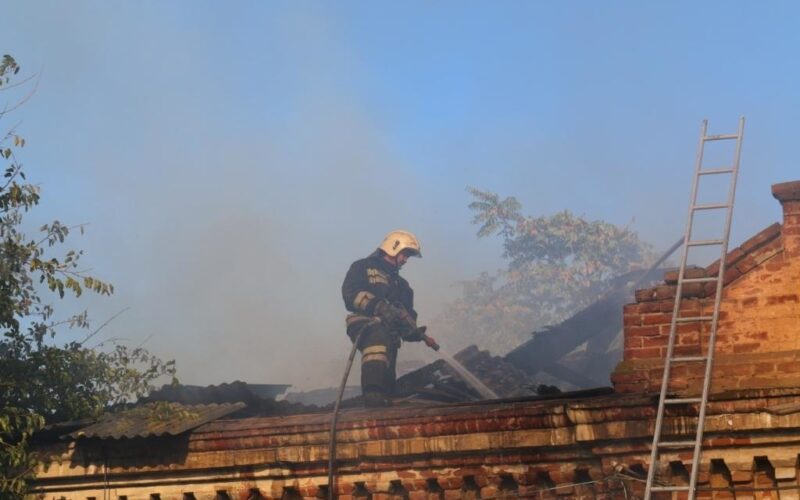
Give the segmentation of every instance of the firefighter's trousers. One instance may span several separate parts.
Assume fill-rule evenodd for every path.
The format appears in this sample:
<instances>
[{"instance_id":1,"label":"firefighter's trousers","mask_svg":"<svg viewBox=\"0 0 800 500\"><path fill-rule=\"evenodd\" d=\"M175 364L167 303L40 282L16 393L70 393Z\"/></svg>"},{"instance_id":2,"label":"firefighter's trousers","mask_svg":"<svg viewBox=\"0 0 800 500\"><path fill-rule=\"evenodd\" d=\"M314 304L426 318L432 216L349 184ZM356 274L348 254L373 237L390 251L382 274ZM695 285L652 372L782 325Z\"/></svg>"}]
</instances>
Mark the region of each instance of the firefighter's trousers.
<instances>
[{"instance_id":1,"label":"firefighter's trousers","mask_svg":"<svg viewBox=\"0 0 800 500\"><path fill-rule=\"evenodd\" d=\"M392 397L395 386L397 352L400 342L398 336L393 334L383 323L377 323L366 327L361 335L358 348L361 353L361 386L363 394L372 393L377 393L387 397ZM362 325L348 325L348 334L353 342Z\"/></svg>"}]
</instances>

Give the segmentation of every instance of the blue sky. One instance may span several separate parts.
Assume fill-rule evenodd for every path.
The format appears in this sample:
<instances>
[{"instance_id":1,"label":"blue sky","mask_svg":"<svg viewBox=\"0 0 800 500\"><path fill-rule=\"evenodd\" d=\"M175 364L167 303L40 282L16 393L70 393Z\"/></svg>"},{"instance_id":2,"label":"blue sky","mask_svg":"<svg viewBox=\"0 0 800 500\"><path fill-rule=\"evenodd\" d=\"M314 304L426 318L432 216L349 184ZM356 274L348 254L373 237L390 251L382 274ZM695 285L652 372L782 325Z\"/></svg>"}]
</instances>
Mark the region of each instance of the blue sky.
<instances>
[{"instance_id":1,"label":"blue sky","mask_svg":"<svg viewBox=\"0 0 800 500\"><path fill-rule=\"evenodd\" d=\"M10 2L4 4L3 52L16 56L26 74L40 74L37 95L4 124L18 123L29 144L21 155L31 179L43 187L44 203L31 217L90 223L88 234L72 243L84 249L95 272L117 285L114 298L85 301L98 323L123 308L131 308L104 331L105 337L121 337L177 360L185 382L216 383L238 379L316 387L337 379L347 350L338 287L349 263L375 246L385 232L398 226L418 232L426 255L403 271L415 285L421 318L432 318L457 291L451 283L501 266L499 240L477 240L469 221L467 185L518 197L529 214L544 215L564 209L634 228L657 248L665 248L682 234L699 123L708 117L713 133L732 132L740 115L748 118L733 233L734 244L780 218L779 206L768 192L772 183L800 178L793 145L800 132L800 72L798 64L800 7L791 2L402 2Z\"/></svg>"}]
</instances>

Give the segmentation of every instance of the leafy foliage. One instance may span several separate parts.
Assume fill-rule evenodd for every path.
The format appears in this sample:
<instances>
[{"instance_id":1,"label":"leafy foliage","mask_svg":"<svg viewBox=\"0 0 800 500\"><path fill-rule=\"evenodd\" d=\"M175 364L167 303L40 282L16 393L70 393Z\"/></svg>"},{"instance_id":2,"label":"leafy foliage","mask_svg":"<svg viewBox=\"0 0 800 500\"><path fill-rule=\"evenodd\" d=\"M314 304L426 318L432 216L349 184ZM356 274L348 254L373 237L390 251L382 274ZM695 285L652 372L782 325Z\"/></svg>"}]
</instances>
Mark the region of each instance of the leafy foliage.
<instances>
[{"instance_id":1,"label":"leafy foliage","mask_svg":"<svg viewBox=\"0 0 800 500\"><path fill-rule=\"evenodd\" d=\"M491 192L469 188L474 199L468 207L474 212L473 224L478 225L478 237L500 236L503 240L504 256L508 263L507 268L494 274L484 273L474 280L463 282L463 295L451 305L435 323L444 336L461 345L473 343L496 352L507 351L524 341L533 330L559 322L592 302L606 289L612 278L645 265L654 259L649 246L639 240L636 232L602 221L590 221L566 210L551 216L523 216L521 204L513 197L503 199Z\"/></svg>"},{"instance_id":2,"label":"leafy foliage","mask_svg":"<svg viewBox=\"0 0 800 500\"><path fill-rule=\"evenodd\" d=\"M88 275L79 265L82 252L70 250L62 254L56 253L74 228L83 231L83 226L70 227L57 221L41 226L37 237L29 238L23 230L23 218L40 200L40 188L26 181L22 165L17 159L16 152L25 146L25 140L12 129L0 142L0 155L7 163L0 189L0 357L0 471L0 498L20 497L25 490L25 481L31 477L36 460L28 448L32 434L49 422L98 416L107 407L147 393L155 379L163 375L174 375L174 362L164 362L141 348L114 345L110 350L91 349L76 341L60 344L55 337L61 327L90 328L86 312L58 320L53 305L44 300L55 292L60 299L69 294L78 297L86 290L102 295L113 294L113 285ZM0 91L10 87L11 77L20 70L12 56L5 55L0 63Z\"/></svg>"}]
</instances>

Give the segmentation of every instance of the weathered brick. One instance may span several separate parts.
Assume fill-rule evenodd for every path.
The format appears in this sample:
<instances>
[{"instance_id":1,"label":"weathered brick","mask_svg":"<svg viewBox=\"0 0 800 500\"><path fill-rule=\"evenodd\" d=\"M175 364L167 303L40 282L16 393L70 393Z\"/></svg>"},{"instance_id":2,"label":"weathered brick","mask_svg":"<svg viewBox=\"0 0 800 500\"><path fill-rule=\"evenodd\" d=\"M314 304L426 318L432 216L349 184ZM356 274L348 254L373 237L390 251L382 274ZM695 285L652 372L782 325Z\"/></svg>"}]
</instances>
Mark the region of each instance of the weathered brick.
<instances>
[{"instance_id":1,"label":"weathered brick","mask_svg":"<svg viewBox=\"0 0 800 500\"><path fill-rule=\"evenodd\" d=\"M443 489L453 489L460 490L463 486L464 482L463 477L455 476L447 476L449 477L440 478L439 481L440 484Z\"/></svg>"},{"instance_id":2,"label":"weathered brick","mask_svg":"<svg viewBox=\"0 0 800 500\"><path fill-rule=\"evenodd\" d=\"M666 313L657 313L653 314L646 314L642 316L642 325L655 325L667 323L671 323L671 315Z\"/></svg>"},{"instance_id":3,"label":"weathered brick","mask_svg":"<svg viewBox=\"0 0 800 500\"><path fill-rule=\"evenodd\" d=\"M727 268L736 264L741 257L746 253L739 246L737 248L730 250L726 256L725 262ZM720 264L719 259L710 265L706 267L707 276L714 276L718 275Z\"/></svg>"},{"instance_id":4,"label":"weathered brick","mask_svg":"<svg viewBox=\"0 0 800 500\"><path fill-rule=\"evenodd\" d=\"M704 297L708 298L712 298L716 295L716 291L718 284L719 283L713 282L709 282L704 284L703 283L703 287Z\"/></svg>"},{"instance_id":5,"label":"weathered brick","mask_svg":"<svg viewBox=\"0 0 800 500\"><path fill-rule=\"evenodd\" d=\"M777 239L763 247L751 253L758 266L765 262L772 261L779 261L783 262L783 245L781 239Z\"/></svg>"},{"instance_id":6,"label":"weathered brick","mask_svg":"<svg viewBox=\"0 0 800 500\"><path fill-rule=\"evenodd\" d=\"M640 373L632 373L628 374L617 372L611 373L611 377L615 384L618 383L628 383L637 384L644 380L644 375Z\"/></svg>"},{"instance_id":7,"label":"weathered brick","mask_svg":"<svg viewBox=\"0 0 800 500\"><path fill-rule=\"evenodd\" d=\"M650 325L648 326L636 326L630 327L625 330L624 334L633 337L649 337L656 336L660 335L660 330L658 326Z\"/></svg>"},{"instance_id":8,"label":"weathered brick","mask_svg":"<svg viewBox=\"0 0 800 500\"><path fill-rule=\"evenodd\" d=\"M771 296L767 297L767 305L772 305L781 304L789 302L792 303L798 303L800 300L797 294L784 294L780 295Z\"/></svg>"},{"instance_id":9,"label":"weathered brick","mask_svg":"<svg viewBox=\"0 0 800 500\"><path fill-rule=\"evenodd\" d=\"M492 497L493 497L497 496L498 492L499 491L497 487L493 486L486 486L482 488L481 487L480 494L481 498Z\"/></svg>"},{"instance_id":10,"label":"weathered brick","mask_svg":"<svg viewBox=\"0 0 800 500\"><path fill-rule=\"evenodd\" d=\"M631 359L641 359L660 358L662 357L663 349L659 347L651 347L649 348L632 349L630 353Z\"/></svg>"},{"instance_id":11,"label":"weathered brick","mask_svg":"<svg viewBox=\"0 0 800 500\"><path fill-rule=\"evenodd\" d=\"M755 258L752 254L748 254L738 261L735 266L740 273L745 274L758 265L758 263Z\"/></svg>"},{"instance_id":12,"label":"weathered brick","mask_svg":"<svg viewBox=\"0 0 800 500\"><path fill-rule=\"evenodd\" d=\"M739 302L742 308L751 308L757 306L759 303L759 298L757 297L748 297Z\"/></svg>"},{"instance_id":13,"label":"weathered brick","mask_svg":"<svg viewBox=\"0 0 800 500\"><path fill-rule=\"evenodd\" d=\"M642 319L642 314L625 314L623 317L623 326L626 327L641 325Z\"/></svg>"},{"instance_id":14,"label":"weathered brick","mask_svg":"<svg viewBox=\"0 0 800 500\"><path fill-rule=\"evenodd\" d=\"M705 296L704 285L703 283L687 283L682 286L681 295L683 299L692 298L699 298ZM675 294L677 291L676 287Z\"/></svg>"},{"instance_id":15,"label":"weathered brick","mask_svg":"<svg viewBox=\"0 0 800 500\"><path fill-rule=\"evenodd\" d=\"M659 336L657 337L647 337L641 338L641 347L647 348L648 347L662 347L666 346L668 341L668 337L664 336Z\"/></svg>"},{"instance_id":16,"label":"weathered brick","mask_svg":"<svg viewBox=\"0 0 800 500\"><path fill-rule=\"evenodd\" d=\"M769 333L765 331L761 331L759 332L753 332L745 334L747 339L761 341L768 340L769 338Z\"/></svg>"},{"instance_id":17,"label":"weathered brick","mask_svg":"<svg viewBox=\"0 0 800 500\"><path fill-rule=\"evenodd\" d=\"M641 312L640 308L643 304L635 303L630 303L623 305L623 314L637 314Z\"/></svg>"},{"instance_id":18,"label":"weathered brick","mask_svg":"<svg viewBox=\"0 0 800 500\"><path fill-rule=\"evenodd\" d=\"M742 276L742 272L740 271L735 267L726 268L724 275L723 282L725 286Z\"/></svg>"},{"instance_id":19,"label":"weathered brick","mask_svg":"<svg viewBox=\"0 0 800 500\"><path fill-rule=\"evenodd\" d=\"M462 500L464 497L464 493L459 489L449 489L444 491L444 500Z\"/></svg>"},{"instance_id":20,"label":"weathered brick","mask_svg":"<svg viewBox=\"0 0 800 500\"><path fill-rule=\"evenodd\" d=\"M690 334L694 333L698 335L702 328L702 324L700 322L694 321L696 322L678 323L676 325L676 331L679 335Z\"/></svg>"},{"instance_id":21,"label":"weathered brick","mask_svg":"<svg viewBox=\"0 0 800 500\"><path fill-rule=\"evenodd\" d=\"M702 305L702 301L698 299L690 299L681 301L680 307L680 311L679 311L681 315L694 315L697 313L699 313ZM673 310L670 308L670 312Z\"/></svg>"},{"instance_id":22,"label":"weathered brick","mask_svg":"<svg viewBox=\"0 0 800 500\"><path fill-rule=\"evenodd\" d=\"M726 376L751 375L753 374L754 369L753 365L747 364L719 364L714 367L714 373Z\"/></svg>"},{"instance_id":23,"label":"weathered brick","mask_svg":"<svg viewBox=\"0 0 800 500\"><path fill-rule=\"evenodd\" d=\"M645 302L652 301L656 300L656 288L649 288L645 289L636 290L635 295L635 300L638 302Z\"/></svg>"},{"instance_id":24,"label":"weathered brick","mask_svg":"<svg viewBox=\"0 0 800 500\"><path fill-rule=\"evenodd\" d=\"M641 314L656 313L661 312L661 304L658 302L645 302L638 304L638 312Z\"/></svg>"},{"instance_id":25,"label":"weathered brick","mask_svg":"<svg viewBox=\"0 0 800 500\"><path fill-rule=\"evenodd\" d=\"M574 486L564 485L558 485L554 491L557 496L563 496L570 497L574 496L575 490Z\"/></svg>"},{"instance_id":26,"label":"weathered brick","mask_svg":"<svg viewBox=\"0 0 800 500\"><path fill-rule=\"evenodd\" d=\"M677 356L688 356L699 355L701 354L701 350L699 345L675 345L673 349L673 354Z\"/></svg>"},{"instance_id":27,"label":"weathered brick","mask_svg":"<svg viewBox=\"0 0 800 500\"><path fill-rule=\"evenodd\" d=\"M667 300L667 299L654 303L653 304L657 306L660 312L665 312L672 313L674 306L674 298L672 298ZM685 300L684 303L689 302L697 302L692 300ZM686 304L681 304L682 311L685 305Z\"/></svg>"},{"instance_id":28,"label":"weathered brick","mask_svg":"<svg viewBox=\"0 0 800 500\"><path fill-rule=\"evenodd\" d=\"M800 369L800 365L795 360L790 362L780 362L775 364L775 370L779 373L789 373L796 372Z\"/></svg>"},{"instance_id":29,"label":"weathered brick","mask_svg":"<svg viewBox=\"0 0 800 500\"><path fill-rule=\"evenodd\" d=\"M520 498L530 497L533 498L537 498L539 489L536 485L530 484L532 485L521 485L517 493Z\"/></svg>"},{"instance_id":30,"label":"weathered brick","mask_svg":"<svg viewBox=\"0 0 800 500\"><path fill-rule=\"evenodd\" d=\"M632 349L639 348L643 347L644 337L640 337L624 336L623 341L623 348L627 350L628 349Z\"/></svg>"},{"instance_id":31,"label":"weathered brick","mask_svg":"<svg viewBox=\"0 0 800 500\"><path fill-rule=\"evenodd\" d=\"M766 228L740 245L741 250L746 253L750 252L763 245L779 235L781 231L781 224L776 223Z\"/></svg>"},{"instance_id":32,"label":"weathered brick","mask_svg":"<svg viewBox=\"0 0 800 500\"><path fill-rule=\"evenodd\" d=\"M733 470L731 472L732 482L737 483L748 483L752 481L753 475L752 471L742 470Z\"/></svg>"},{"instance_id":33,"label":"weathered brick","mask_svg":"<svg viewBox=\"0 0 800 500\"><path fill-rule=\"evenodd\" d=\"M686 267L684 277L687 278L702 278L708 276L706 269L701 267ZM667 271L664 275L664 281L668 284L676 284L677 282L679 271L677 270Z\"/></svg>"},{"instance_id":34,"label":"weathered brick","mask_svg":"<svg viewBox=\"0 0 800 500\"><path fill-rule=\"evenodd\" d=\"M754 367L755 374L760 375L765 375L776 372L776 363L772 362L761 362L755 364Z\"/></svg>"},{"instance_id":35,"label":"weathered brick","mask_svg":"<svg viewBox=\"0 0 800 500\"><path fill-rule=\"evenodd\" d=\"M653 299L655 300L674 299L676 292L676 287L671 285L659 285L653 289Z\"/></svg>"}]
</instances>

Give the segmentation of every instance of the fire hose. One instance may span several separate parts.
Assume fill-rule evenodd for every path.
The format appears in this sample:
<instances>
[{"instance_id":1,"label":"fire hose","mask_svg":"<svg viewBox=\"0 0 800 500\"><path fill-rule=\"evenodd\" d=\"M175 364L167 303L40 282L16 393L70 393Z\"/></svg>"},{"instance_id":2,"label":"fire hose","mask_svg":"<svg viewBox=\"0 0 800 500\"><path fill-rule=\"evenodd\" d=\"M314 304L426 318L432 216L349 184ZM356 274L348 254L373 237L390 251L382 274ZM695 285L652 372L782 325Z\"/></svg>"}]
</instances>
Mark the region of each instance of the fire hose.
<instances>
[{"instance_id":1,"label":"fire hose","mask_svg":"<svg viewBox=\"0 0 800 500\"><path fill-rule=\"evenodd\" d=\"M330 427L329 453L328 468L328 500L333 500L334 496L334 469L336 450L336 428L338 420L338 412L355 355L358 348L361 337L368 327L381 322L380 318L373 318L367 322L360 328L355 336L342 379L340 384L338 394L334 406ZM416 329L425 344L433 350L438 351L440 347L438 343L431 337L427 336L425 332L425 327L420 327Z\"/></svg>"}]
</instances>

